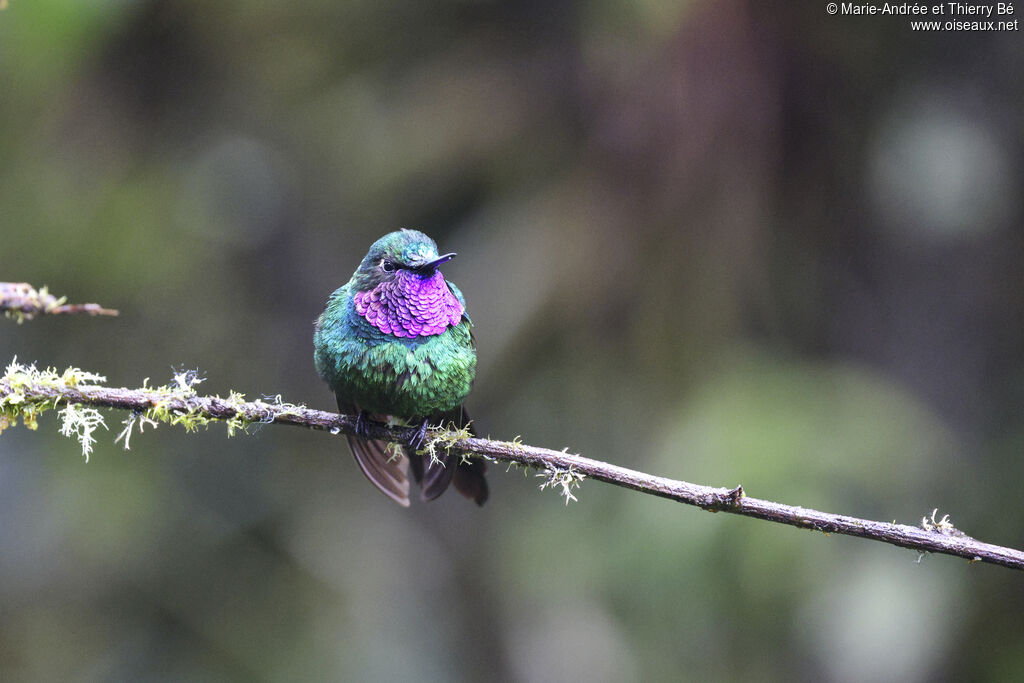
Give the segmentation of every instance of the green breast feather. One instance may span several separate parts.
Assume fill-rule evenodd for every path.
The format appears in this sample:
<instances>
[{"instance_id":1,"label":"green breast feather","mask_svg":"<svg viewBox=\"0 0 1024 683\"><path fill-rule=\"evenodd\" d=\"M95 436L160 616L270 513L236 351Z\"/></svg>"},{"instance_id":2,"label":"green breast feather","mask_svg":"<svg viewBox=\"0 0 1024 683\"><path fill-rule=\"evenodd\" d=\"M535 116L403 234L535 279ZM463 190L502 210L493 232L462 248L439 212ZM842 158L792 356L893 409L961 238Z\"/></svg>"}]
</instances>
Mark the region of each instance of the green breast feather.
<instances>
[{"instance_id":1,"label":"green breast feather","mask_svg":"<svg viewBox=\"0 0 1024 683\"><path fill-rule=\"evenodd\" d=\"M342 400L353 403L371 413L388 414L403 419L412 420L451 410L460 405L468 394L475 375L476 356L467 316L457 325L449 327L441 334L424 337L400 338L381 332L356 313L346 284L332 295L327 308L318 321L315 336L315 362L317 371ZM450 285L455 296L464 300L457 288Z\"/></svg>"}]
</instances>

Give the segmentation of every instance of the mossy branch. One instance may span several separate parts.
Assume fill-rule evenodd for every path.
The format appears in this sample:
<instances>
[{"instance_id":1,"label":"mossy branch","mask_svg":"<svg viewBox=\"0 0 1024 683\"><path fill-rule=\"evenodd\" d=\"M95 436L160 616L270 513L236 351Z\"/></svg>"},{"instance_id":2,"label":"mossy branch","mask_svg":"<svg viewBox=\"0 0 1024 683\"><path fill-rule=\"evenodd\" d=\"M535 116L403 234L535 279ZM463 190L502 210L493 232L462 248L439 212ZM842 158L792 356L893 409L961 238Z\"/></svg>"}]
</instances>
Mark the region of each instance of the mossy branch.
<instances>
[{"instance_id":1,"label":"mossy branch","mask_svg":"<svg viewBox=\"0 0 1024 683\"><path fill-rule=\"evenodd\" d=\"M954 528L947 515L936 521L934 511L917 526L879 522L798 507L748 497L741 487L719 488L660 477L572 454L522 444L518 438L511 442L471 437L466 431L450 431L439 428L432 431L425 446L429 452L441 447L470 456L538 469L544 480L540 488L558 488L567 501L576 499L572 492L587 477L715 512L727 512L817 531L861 537L915 550L945 554L1024 570L1024 552L977 541ZM341 415L283 402L280 397L247 402L238 392L226 397L197 395L194 387L202 381L194 371L177 373L170 385L134 389L103 386L103 377L72 368L60 373L12 363L0 378L0 431L21 421L34 430L39 414L61 406L62 433L78 438L87 457L91 450L96 428L106 425L96 408L125 410L130 413L118 438L127 449L132 432L161 423L178 424L191 431L215 422L225 422L230 435L253 424L283 424L352 435L355 430L356 416ZM368 436L393 442L408 442L414 429L370 422Z\"/></svg>"},{"instance_id":2,"label":"mossy branch","mask_svg":"<svg viewBox=\"0 0 1024 683\"><path fill-rule=\"evenodd\" d=\"M56 297L48 292L46 287L37 290L27 283L0 282L0 309L6 316L15 318L19 323L33 318L37 315L55 315L83 313L94 316L118 316L118 310L104 308L95 303L75 304L66 304L66 297Z\"/></svg>"}]
</instances>

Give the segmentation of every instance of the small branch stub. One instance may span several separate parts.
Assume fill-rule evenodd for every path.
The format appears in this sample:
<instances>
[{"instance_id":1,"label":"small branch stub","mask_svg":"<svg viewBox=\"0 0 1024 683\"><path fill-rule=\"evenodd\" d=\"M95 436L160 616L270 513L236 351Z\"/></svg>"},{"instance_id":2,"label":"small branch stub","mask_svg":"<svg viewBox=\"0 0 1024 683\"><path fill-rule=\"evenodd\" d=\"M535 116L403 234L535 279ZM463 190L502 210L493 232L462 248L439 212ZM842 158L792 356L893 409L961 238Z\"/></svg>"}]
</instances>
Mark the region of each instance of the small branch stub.
<instances>
[{"instance_id":1,"label":"small branch stub","mask_svg":"<svg viewBox=\"0 0 1024 683\"><path fill-rule=\"evenodd\" d=\"M15 318L19 323L33 318L37 315L86 314L93 316L116 316L120 313L116 310L104 308L97 303L73 304L66 304L66 297L54 297L45 286L38 290L27 283L0 282L0 309L8 317Z\"/></svg>"},{"instance_id":2,"label":"small branch stub","mask_svg":"<svg viewBox=\"0 0 1024 683\"><path fill-rule=\"evenodd\" d=\"M746 495L741 484L734 488L726 491L718 495L715 503L709 510L717 512L717 511L730 509L738 506Z\"/></svg>"}]
</instances>

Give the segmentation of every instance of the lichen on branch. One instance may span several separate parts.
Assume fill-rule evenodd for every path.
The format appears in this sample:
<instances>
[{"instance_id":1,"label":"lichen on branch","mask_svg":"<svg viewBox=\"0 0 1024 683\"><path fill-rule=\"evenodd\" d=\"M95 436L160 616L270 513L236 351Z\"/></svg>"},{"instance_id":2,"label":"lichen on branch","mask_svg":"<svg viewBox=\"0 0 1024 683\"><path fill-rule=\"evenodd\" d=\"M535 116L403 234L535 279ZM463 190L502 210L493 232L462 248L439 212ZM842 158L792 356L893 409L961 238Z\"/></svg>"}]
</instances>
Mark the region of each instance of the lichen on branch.
<instances>
[{"instance_id":1,"label":"lichen on branch","mask_svg":"<svg viewBox=\"0 0 1024 683\"><path fill-rule=\"evenodd\" d=\"M196 370L179 370L169 384L151 387L145 379L141 390L115 389L103 386L106 377L71 367L61 373L52 368L40 370L34 365L22 365L15 358L0 378L0 432L21 422L30 429L36 429L40 415L64 402L65 408L60 411L60 434L78 439L87 461L96 440L93 434L100 427L108 429L97 407L128 409L132 412L122 423L124 427L116 439L129 449L131 435L136 428L141 434L145 426L155 427L161 423L182 426L187 432L194 432L214 422L224 422L230 437L256 423L272 422L281 417L293 414L303 407L284 403L279 395L273 399L246 402L244 394L232 391L227 398L199 396L194 388L204 380Z\"/></svg>"},{"instance_id":2,"label":"lichen on branch","mask_svg":"<svg viewBox=\"0 0 1024 683\"><path fill-rule=\"evenodd\" d=\"M39 415L58 406L61 389L91 383L107 381L104 377L72 367L59 374L52 367L40 372L35 366L19 365L15 357L0 380L3 390L0 394L0 433L10 426L15 426L20 418L24 426L32 430L37 429ZM106 428L103 418L95 408L69 403L59 413L61 420L60 434L67 436L74 436L81 444L83 456L87 459L96 440L92 433L100 426ZM36 396L41 389L56 394L53 398L40 399Z\"/></svg>"}]
</instances>

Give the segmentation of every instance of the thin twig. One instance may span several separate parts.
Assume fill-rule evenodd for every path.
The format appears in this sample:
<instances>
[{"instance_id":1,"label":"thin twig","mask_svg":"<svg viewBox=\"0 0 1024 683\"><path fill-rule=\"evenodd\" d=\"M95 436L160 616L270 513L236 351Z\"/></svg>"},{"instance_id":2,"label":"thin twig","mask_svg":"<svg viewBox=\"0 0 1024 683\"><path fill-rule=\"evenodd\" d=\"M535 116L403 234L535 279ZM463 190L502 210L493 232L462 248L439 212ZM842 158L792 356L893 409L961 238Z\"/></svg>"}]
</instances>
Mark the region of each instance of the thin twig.
<instances>
[{"instance_id":1,"label":"thin twig","mask_svg":"<svg viewBox=\"0 0 1024 683\"><path fill-rule=\"evenodd\" d=\"M67 304L65 297L56 297L50 293L46 287L37 290L27 283L0 282L0 310L19 321L31 319L37 315L52 315L84 313L89 315L116 316L120 313L116 310L104 308L97 303Z\"/></svg>"},{"instance_id":2,"label":"thin twig","mask_svg":"<svg viewBox=\"0 0 1024 683\"><path fill-rule=\"evenodd\" d=\"M822 532L858 536L924 552L940 553L1024 570L1024 552L977 541L954 528L945 517L939 521L924 519L920 527L860 519L748 497L741 487L718 488L655 476L572 454L510 442L464 437L458 433L435 429L430 437L457 452L542 469L554 475L571 475L562 481L575 481L587 477L716 512L727 512ZM218 420L239 423L278 423L337 433L355 434L355 417L272 401L246 402L236 395L228 399L191 394L191 384L181 383L184 391L177 393L163 389L132 389L80 384L59 386L21 381L15 388L10 380L0 378L0 404L17 392L20 404L42 405L48 402L125 410L141 416L157 407L167 415L194 416L201 420ZM367 425L368 437L406 443L414 430L372 422Z\"/></svg>"}]
</instances>

